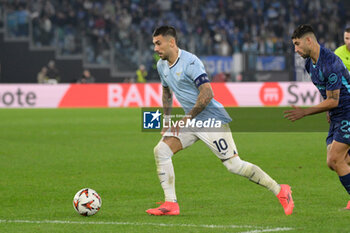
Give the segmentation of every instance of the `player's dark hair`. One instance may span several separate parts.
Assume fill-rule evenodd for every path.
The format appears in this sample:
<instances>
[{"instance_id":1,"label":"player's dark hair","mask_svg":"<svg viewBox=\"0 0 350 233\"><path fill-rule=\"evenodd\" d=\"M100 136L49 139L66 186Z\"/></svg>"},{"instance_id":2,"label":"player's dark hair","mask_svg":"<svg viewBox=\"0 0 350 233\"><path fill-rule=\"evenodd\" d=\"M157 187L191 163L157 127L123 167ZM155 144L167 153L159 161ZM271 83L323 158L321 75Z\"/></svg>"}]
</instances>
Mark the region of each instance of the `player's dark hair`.
<instances>
[{"instance_id":1,"label":"player's dark hair","mask_svg":"<svg viewBox=\"0 0 350 233\"><path fill-rule=\"evenodd\" d=\"M350 33L350 26L349 26L345 28L345 32Z\"/></svg>"},{"instance_id":2,"label":"player's dark hair","mask_svg":"<svg viewBox=\"0 0 350 233\"><path fill-rule=\"evenodd\" d=\"M297 27L293 33L292 37L290 38L295 39L299 39L303 37L305 35L311 33L314 35L315 35L315 33L311 25L307 24L302 24Z\"/></svg>"},{"instance_id":3,"label":"player's dark hair","mask_svg":"<svg viewBox=\"0 0 350 233\"><path fill-rule=\"evenodd\" d=\"M161 26L155 29L155 31L153 33L153 37L161 35L164 36L171 36L175 38L175 42L177 42L177 36L176 31L174 27L165 25L166 26Z\"/></svg>"}]
</instances>

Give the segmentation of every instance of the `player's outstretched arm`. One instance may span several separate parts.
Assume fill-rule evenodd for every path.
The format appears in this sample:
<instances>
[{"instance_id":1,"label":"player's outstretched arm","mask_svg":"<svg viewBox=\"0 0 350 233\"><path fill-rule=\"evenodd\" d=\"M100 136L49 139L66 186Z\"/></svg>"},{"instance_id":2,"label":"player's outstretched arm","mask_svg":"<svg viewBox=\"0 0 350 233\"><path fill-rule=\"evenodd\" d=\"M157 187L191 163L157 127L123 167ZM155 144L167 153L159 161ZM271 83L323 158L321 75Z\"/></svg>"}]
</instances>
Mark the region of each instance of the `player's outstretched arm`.
<instances>
[{"instance_id":1,"label":"player's outstretched arm","mask_svg":"<svg viewBox=\"0 0 350 233\"><path fill-rule=\"evenodd\" d=\"M192 118L196 117L199 113L203 111L205 108L210 102L214 96L213 91L211 87L210 83L205 83L201 85L198 88L200 92L197 99L195 104L191 111L187 114Z\"/></svg>"},{"instance_id":2,"label":"player's outstretched arm","mask_svg":"<svg viewBox=\"0 0 350 233\"><path fill-rule=\"evenodd\" d=\"M336 89L338 90L326 91L327 97L327 99L323 101L319 104L309 108L305 108L303 109L299 107L293 106L292 105L293 109L292 110L288 110L284 112L284 117L292 121L292 122L296 120L300 119L306 116L328 111L338 106L339 102L340 89Z\"/></svg>"}]
</instances>

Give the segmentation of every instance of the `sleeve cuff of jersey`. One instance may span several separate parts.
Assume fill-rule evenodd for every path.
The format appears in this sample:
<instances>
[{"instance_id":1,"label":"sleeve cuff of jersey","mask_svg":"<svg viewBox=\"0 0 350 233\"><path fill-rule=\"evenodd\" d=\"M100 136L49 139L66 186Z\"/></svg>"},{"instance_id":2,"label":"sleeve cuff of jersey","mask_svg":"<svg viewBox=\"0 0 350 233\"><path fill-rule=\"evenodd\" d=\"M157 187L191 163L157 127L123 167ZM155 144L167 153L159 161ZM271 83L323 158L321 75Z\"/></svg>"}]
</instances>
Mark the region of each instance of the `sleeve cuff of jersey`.
<instances>
[{"instance_id":1,"label":"sleeve cuff of jersey","mask_svg":"<svg viewBox=\"0 0 350 233\"><path fill-rule=\"evenodd\" d=\"M202 74L195 79L194 82L197 88L201 85L205 83L209 82L209 79L206 73L204 73Z\"/></svg>"},{"instance_id":2,"label":"sleeve cuff of jersey","mask_svg":"<svg viewBox=\"0 0 350 233\"><path fill-rule=\"evenodd\" d=\"M326 91L332 91L339 90L342 88L338 87L331 87L327 88L326 86Z\"/></svg>"}]
</instances>

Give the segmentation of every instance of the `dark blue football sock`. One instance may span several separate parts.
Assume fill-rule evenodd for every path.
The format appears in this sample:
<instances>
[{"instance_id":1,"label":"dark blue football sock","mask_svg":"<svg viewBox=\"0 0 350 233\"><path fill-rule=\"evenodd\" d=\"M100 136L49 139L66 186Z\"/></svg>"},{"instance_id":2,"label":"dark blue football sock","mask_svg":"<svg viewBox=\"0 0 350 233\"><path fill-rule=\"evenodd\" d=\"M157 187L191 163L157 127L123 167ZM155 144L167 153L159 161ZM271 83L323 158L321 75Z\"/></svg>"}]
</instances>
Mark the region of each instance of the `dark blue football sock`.
<instances>
[{"instance_id":1,"label":"dark blue football sock","mask_svg":"<svg viewBox=\"0 0 350 233\"><path fill-rule=\"evenodd\" d=\"M350 173L344 176L339 176L339 178L342 184L349 194L350 194Z\"/></svg>"}]
</instances>

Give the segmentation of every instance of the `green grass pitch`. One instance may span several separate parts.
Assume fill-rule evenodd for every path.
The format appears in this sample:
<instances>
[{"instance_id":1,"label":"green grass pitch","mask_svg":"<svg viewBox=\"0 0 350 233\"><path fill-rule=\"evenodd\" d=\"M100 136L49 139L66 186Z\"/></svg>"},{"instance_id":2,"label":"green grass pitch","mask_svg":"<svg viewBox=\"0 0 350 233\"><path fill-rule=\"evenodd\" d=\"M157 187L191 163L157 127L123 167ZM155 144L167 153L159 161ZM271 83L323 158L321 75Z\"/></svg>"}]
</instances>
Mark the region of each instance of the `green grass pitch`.
<instances>
[{"instance_id":1,"label":"green grass pitch","mask_svg":"<svg viewBox=\"0 0 350 233\"><path fill-rule=\"evenodd\" d=\"M343 210L349 198L339 181L337 175L327 168L325 142L327 123L323 114L307 118L294 125L283 118L283 108L237 108L232 110L233 117L240 126L249 125L248 129L240 128L236 133L233 124L231 128L240 155L243 159L258 165L280 183L289 183L292 187L295 206L293 215L286 217L276 197L269 191L241 177L229 173L221 163L202 142L195 143L192 147L180 152L173 157L176 176L176 191L181 210L181 216L147 216L145 209L156 207L156 201L163 201L163 193L159 184L153 156L153 148L160 139L159 133L143 133L140 128L141 110L136 108L124 109L0 109L0 232L162 232L270 232L274 231L297 232L350 232L350 211ZM100 212L91 217L79 216L72 207L73 195L80 189L85 187L93 188L101 195L103 203ZM319 129L312 132L302 132L300 128L308 131L307 127L316 122ZM259 128L250 125L257 121L266 128ZM254 115L267 116L262 120L257 119Z\"/></svg>"}]
</instances>

